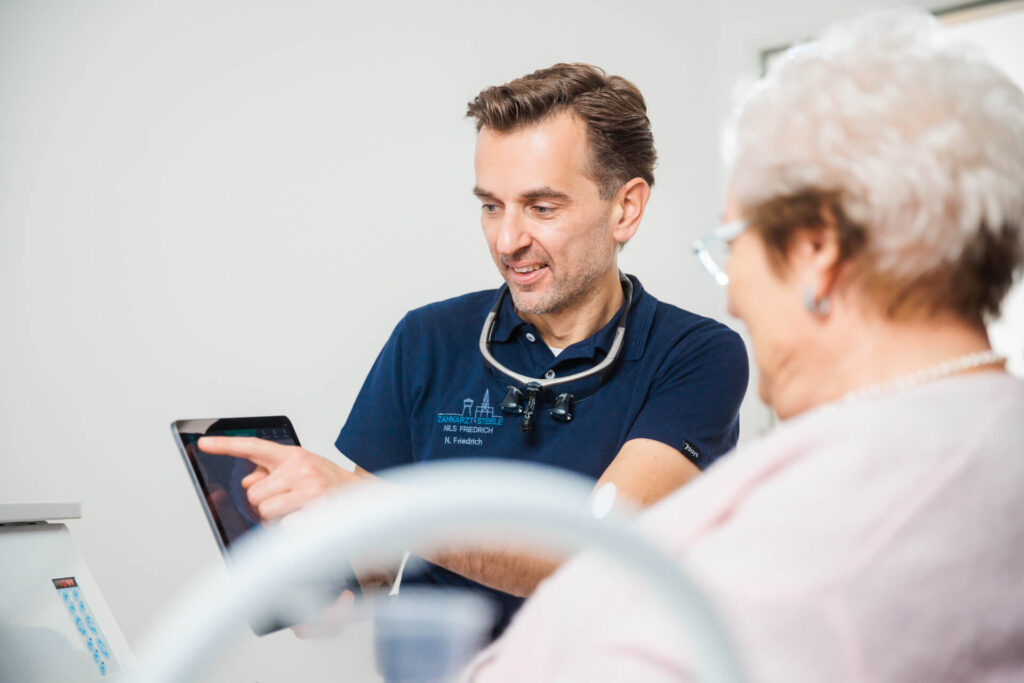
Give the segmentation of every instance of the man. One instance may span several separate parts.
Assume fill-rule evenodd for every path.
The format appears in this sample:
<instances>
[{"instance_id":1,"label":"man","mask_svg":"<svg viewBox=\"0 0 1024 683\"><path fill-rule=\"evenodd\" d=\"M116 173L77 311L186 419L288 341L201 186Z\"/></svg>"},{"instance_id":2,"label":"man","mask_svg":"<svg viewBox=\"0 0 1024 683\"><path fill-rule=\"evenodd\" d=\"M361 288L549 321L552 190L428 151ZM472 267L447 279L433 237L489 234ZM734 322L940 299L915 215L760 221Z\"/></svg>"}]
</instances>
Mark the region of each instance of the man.
<instances>
[{"instance_id":1,"label":"man","mask_svg":"<svg viewBox=\"0 0 1024 683\"><path fill-rule=\"evenodd\" d=\"M370 473L403 464L458 457L508 458L550 464L586 474L642 505L651 504L687 482L737 442L739 408L747 384L747 355L738 335L718 323L657 301L634 278L620 279L616 254L638 230L651 192L656 155L643 97L632 83L585 64L558 64L503 85L483 90L469 105L468 115L477 123L476 188L485 238L507 288L469 294L414 310L399 323L371 370L335 445L359 466L353 474L308 451L259 441L210 438L200 444L205 451L247 457L261 467L243 482L263 518L277 519L337 486L374 476ZM496 596L505 609L499 628L557 563L528 553L498 547L487 551L441 553L402 581L468 587ZM486 363L478 346L486 318L496 308L485 352L493 357ZM538 386L580 373L586 376L550 388ZM527 382L515 381L505 370L525 375ZM625 336L615 342L620 324ZM519 415L501 410L519 407Z\"/></svg>"}]
</instances>

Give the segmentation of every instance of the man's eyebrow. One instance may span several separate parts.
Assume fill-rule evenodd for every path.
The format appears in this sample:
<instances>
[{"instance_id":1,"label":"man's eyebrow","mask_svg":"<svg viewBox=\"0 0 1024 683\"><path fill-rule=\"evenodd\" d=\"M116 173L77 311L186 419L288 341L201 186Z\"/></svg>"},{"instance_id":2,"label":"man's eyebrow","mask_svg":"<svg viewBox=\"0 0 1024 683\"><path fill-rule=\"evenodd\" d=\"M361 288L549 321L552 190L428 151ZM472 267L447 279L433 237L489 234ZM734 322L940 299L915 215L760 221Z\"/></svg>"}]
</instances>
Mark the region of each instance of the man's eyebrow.
<instances>
[{"instance_id":1,"label":"man's eyebrow","mask_svg":"<svg viewBox=\"0 0 1024 683\"><path fill-rule=\"evenodd\" d=\"M565 193L547 186L543 186L526 192L522 195L522 199L529 200L533 200L544 199L558 201L568 201L571 197Z\"/></svg>"},{"instance_id":2,"label":"man's eyebrow","mask_svg":"<svg viewBox=\"0 0 1024 683\"><path fill-rule=\"evenodd\" d=\"M527 191L521 195L520 199L527 201L531 201L541 199L566 202L571 199L567 193L554 189L548 186L543 186ZM489 191L476 185L473 189L473 194L481 199L496 199L496 197Z\"/></svg>"}]
</instances>

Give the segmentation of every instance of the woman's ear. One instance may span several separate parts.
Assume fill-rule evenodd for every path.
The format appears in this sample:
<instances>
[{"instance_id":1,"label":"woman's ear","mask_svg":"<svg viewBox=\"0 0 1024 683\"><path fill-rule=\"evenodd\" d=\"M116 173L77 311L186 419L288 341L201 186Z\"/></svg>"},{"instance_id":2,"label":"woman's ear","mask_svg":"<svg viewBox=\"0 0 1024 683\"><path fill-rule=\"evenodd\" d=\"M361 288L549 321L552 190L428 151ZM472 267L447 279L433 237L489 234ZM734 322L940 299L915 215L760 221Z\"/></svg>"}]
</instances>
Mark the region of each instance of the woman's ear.
<instances>
[{"instance_id":1,"label":"woman's ear","mask_svg":"<svg viewBox=\"0 0 1024 683\"><path fill-rule=\"evenodd\" d=\"M831 212L823 211L821 224L817 226L797 228L791 235L788 253L790 266L805 290L805 297L808 301L821 302L829 299L839 268L841 251L838 226Z\"/></svg>"}]
</instances>

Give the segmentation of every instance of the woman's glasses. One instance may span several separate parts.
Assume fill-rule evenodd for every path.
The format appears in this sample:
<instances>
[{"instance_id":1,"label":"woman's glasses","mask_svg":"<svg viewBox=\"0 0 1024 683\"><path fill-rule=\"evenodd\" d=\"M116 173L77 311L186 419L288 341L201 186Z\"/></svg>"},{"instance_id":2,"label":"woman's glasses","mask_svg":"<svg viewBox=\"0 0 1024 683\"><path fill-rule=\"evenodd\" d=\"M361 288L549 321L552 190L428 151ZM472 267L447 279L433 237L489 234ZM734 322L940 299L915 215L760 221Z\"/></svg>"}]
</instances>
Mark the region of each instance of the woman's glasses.
<instances>
[{"instance_id":1,"label":"woman's glasses","mask_svg":"<svg viewBox=\"0 0 1024 683\"><path fill-rule=\"evenodd\" d=\"M695 255L699 261L719 285L724 286L728 284L729 278L725 271L725 266L728 260L729 252L729 244L741 234L748 227L746 221L738 219L723 224L718 227L707 236L694 242L693 247Z\"/></svg>"}]
</instances>

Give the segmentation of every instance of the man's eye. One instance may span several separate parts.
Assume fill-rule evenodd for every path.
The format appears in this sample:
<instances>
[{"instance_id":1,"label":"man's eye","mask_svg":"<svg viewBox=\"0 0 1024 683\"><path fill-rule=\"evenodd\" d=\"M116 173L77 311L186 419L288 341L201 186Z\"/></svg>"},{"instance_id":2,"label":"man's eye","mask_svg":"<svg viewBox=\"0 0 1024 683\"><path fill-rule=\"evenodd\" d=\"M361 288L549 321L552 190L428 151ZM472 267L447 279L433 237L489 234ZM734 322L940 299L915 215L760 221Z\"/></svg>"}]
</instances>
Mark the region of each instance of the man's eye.
<instances>
[{"instance_id":1,"label":"man's eye","mask_svg":"<svg viewBox=\"0 0 1024 683\"><path fill-rule=\"evenodd\" d=\"M535 205L533 208L534 212L542 216L551 214L555 211L554 207Z\"/></svg>"},{"instance_id":2,"label":"man's eye","mask_svg":"<svg viewBox=\"0 0 1024 683\"><path fill-rule=\"evenodd\" d=\"M482 209L484 213L491 214L495 213L498 209L497 205L493 204L483 204Z\"/></svg>"}]
</instances>

